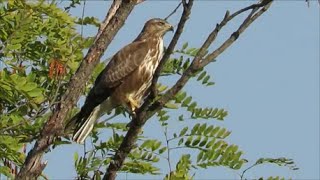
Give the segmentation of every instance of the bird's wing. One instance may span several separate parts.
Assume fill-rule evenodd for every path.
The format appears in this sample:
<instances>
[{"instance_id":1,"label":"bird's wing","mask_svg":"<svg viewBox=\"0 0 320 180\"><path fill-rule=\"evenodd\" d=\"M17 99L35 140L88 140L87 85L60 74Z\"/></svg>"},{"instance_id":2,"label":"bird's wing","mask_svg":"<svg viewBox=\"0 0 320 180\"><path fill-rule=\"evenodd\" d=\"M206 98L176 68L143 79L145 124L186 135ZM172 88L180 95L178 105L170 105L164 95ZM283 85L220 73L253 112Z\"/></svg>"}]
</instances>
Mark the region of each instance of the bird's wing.
<instances>
[{"instance_id":1,"label":"bird's wing","mask_svg":"<svg viewBox=\"0 0 320 180\"><path fill-rule=\"evenodd\" d=\"M78 138L78 132L82 132L84 128L91 128L93 122L95 122L95 118L90 118L92 113L96 107L108 98L115 88L121 84L122 80L132 73L135 69L139 67L140 65L147 57L146 57L149 51L148 45L146 41L136 41L128 45L123 48L114 55L106 67L99 75L96 80L93 88L91 89L81 110L69 124L78 124L74 134L76 135L76 138Z\"/></svg>"},{"instance_id":2,"label":"bird's wing","mask_svg":"<svg viewBox=\"0 0 320 180\"><path fill-rule=\"evenodd\" d=\"M112 88L118 86L122 81L125 77L132 73L135 69L139 67L144 60L146 60L149 50L148 45L146 41L138 41L130 44L126 46L115 54L110 61L106 67L100 74L96 80L96 85L102 83L105 87L110 88Z\"/></svg>"}]
</instances>

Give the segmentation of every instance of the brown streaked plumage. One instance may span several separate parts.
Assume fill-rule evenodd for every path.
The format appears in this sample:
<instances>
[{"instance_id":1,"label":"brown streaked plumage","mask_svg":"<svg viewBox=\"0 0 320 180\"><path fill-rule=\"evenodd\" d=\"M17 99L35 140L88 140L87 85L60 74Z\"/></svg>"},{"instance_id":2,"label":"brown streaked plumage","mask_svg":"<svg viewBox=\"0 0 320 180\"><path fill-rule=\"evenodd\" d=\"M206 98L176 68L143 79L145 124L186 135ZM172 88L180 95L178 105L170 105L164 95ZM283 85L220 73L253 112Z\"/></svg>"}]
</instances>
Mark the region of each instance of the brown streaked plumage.
<instances>
[{"instance_id":1,"label":"brown streaked plumage","mask_svg":"<svg viewBox=\"0 0 320 180\"><path fill-rule=\"evenodd\" d=\"M163 54L163 37L166 32L174 29L167 21L156 18L146 22L143 29L136 39L130 44L126 46L116 53L102 72L98 76L93 87L90 91L83 106L78 114L73 117L67 125L66 129L74 128L73 140L82 144L91 131L96 121L100 116L118 106L124 106L131 114L135 114L135 110L140 107L144 99L147 90L151 84L154 73Z\"/></svg>"}]
</instances>

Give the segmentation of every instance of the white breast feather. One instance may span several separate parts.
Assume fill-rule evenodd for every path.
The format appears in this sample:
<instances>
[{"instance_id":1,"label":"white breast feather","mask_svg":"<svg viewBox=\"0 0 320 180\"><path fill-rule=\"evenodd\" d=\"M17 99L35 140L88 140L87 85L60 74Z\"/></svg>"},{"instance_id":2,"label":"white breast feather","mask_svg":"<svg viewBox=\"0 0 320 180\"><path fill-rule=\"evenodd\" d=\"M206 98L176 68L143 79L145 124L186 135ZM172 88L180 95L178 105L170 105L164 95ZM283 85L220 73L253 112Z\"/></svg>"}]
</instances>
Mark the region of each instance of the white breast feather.
<instances>
[{"instance_id":1,"label":"white breast feather","mask_svg":"<svg viewBox=\"0 0 320 180\"><path fill-rule=\"evenodd\" d=\"M146 68L149 72L150 73L153 75L154 74L156 69L157 69L159 63L163 56L164 47L163 46L163 41L161 37L157 44L159 49L159 53L157 55L157 60L155 64L152 61L151 54L151 50L149 50L145 58L146 58L147 63L143 64L145 65L139 68L140 71ZM132 94L133 97L135 97L135 99L140 99L143 97L138 95L143 95L145 90L150 86L152 82L152 78L149 78L146 83L143 83L143 84L135 94ZM154 76L150 76L152 77ZM140 97L137 97L138 96Z\"/></svg>"}]
</instances>

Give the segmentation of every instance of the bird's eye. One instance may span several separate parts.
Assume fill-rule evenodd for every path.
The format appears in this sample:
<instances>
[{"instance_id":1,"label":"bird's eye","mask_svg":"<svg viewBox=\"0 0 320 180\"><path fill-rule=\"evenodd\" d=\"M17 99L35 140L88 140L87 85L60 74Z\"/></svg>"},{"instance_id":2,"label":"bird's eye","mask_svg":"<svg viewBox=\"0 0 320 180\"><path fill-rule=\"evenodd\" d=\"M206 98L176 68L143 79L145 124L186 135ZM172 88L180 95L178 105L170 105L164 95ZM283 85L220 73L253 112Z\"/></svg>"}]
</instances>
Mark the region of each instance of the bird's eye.
<instances>
[{"instance_id":1,"label":"bird's eye","mask_svg":"<svg viewBox=\"0 0 320 180\"><path fill-rule=\"evenodd\" d=\"M159 21L158 24L160 25L164 25L165 23L161 21Z\"/></svg>"}]
</instances>

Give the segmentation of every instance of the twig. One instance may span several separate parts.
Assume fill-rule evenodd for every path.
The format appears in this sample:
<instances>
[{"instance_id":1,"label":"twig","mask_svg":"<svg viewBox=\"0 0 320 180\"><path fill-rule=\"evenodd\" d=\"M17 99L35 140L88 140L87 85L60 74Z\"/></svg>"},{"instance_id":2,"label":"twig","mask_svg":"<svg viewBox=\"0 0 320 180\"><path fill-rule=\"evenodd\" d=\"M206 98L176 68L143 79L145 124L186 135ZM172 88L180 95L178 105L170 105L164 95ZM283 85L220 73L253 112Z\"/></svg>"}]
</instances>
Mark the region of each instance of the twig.
<instances>
[{"instance_id":1,"label":"twig","mask_svg":"<svg viewBox=\"0 0 320 180\"><path fill-rule=\"evenodd\" d=\"M180 2L174 10L165 18L164 19L166 20L171 17L175 12L176 14L177 9L181 6L182 2Z\"/></svg>"},{"instance_id":2,"label":"twig","mask_svg":"<svg viewBox=\"0 0 320 180\"><path fill-rule=\"evenodd\" d=\"M172 169L170 159L170 150L172 149L170 149L168 137L167 132L167 127L165 127L165 131L164 132L166 141L167 149L167 159L169 168L168 179L170 180L170 175L172 171Z\"/></svg>"},{"instance_id":3,"label":"twig","mask_svg":"<svg viewBox=\"0 0 320 180\"><path fill-rule=\"evenodd\" d=\"M265 0L263 2L249 6L251 8L243 8L247 11L248 10L252 9L252 11L251 12L240 26L223 44L214 51L208 55L207 55L203 61L200 66L204 67L219 55L226 49L236 40L237 40L240 34L255 20L268 9L271 4L272 0ZM223 26L229 21L238 15L244 12L245 12L243 9L238 11L230 16L226 18L218 25L217 26L214 32L217 32L213 35L217 36L216 35ZM263 7L259 12L255 13L260 7ZM268 2L268 4L265 3Z\"/></svg>"},{"instance_id":4,"label":"twig","mask_svg":"<svg viewBox=\"0 0 320 180\"><path fill-rule=\"evenodd\" d=\"M82 39L83 37L83 27L84 17L86 4L86 0L84 0L83 8L82 8L81 23L81 28L80 33Z\"/></svg>"},{"instance_id":5,"label":"twig","mask_svg":"<svg viewBox=\"0 0 320 180\"><path fill-rule=\"evenodd\" d=\"M0 134L3 135L2 133L6 132L7 131L15 128L23 124L24 123L26 122L22 121L14 125L6 127L7 128L3 128L0 130Z\"/></svg>"},{"instance_id":6,"label":"twig","mask_svg":"<svg viewBox=\"0 0 320 180\"><path fill-rule=\"evenodd\" d=\"M2 117L4 115L8 115L13 112L17 110L23 106L27 105L29 103L25 102L23 103L19 105L18 105L10 110L2 114Z\"/></svg>"},{"instance_id":7,"label":"twig","mask_svg":"<svg viewBox=\"0 0 320 180\"><path fill-rule=\"evenodd\" d=\"M138 147L138 150L139 148L142 152L143 151L154 154L162 158L167 160L168 158L154 151L150 151L150 150Z\"/></svg>"},{"instance_id":8,"label":"twig","mask_svg":"<svg viewBox=\"0 0 320 180\"><path fill-rule=\"evenodd\" d=\"M135 1L127 0L123 0L117 10L113 14L113 9L110 9L107 18L102 22L108 25L100 32L100 36L96 39L95 43L91 46L87 54L82 61L77 71L71 78L67 85L67 89L64 95L63 95L59 104L57 104L51 116L46 123L40 133L40 135L34 146L28 154L24 163L21 168L19 173L15 179L36 179L41 173L47 164L41 162L42 157L45 152L54 142L56 136L63 134L63 125L66 118L71 109L73 108L81 95L84 88L85 83L88 82L94 68L98 63L100 58L116 34L123 25L128 16L136 4ZM119 1L114 1L115 3Z\"/></svg>"},{"instance_id":9,"label":"twig","mask_svg":"<svg viewBox=\"0 0 320 180\"><path fill-rule=\"evenodd\" d=\"M174 150L184 148L194 149L202 151L207 151L209 150L200 147L186 146L175 146L177 147L170 148L170 150Z\"/></svg>"},{"instance_id":10,"label":"twig","mask_svg":"<svg viewBox=\"0 0 320 180\"><path fill-rule=\"evenodd\" d=\"M170 141L168 142L184 137L199 136L200 136L200 135L184 134L186 135L181 136L173 137L167 140ZM214 136L201 135L201 136L203 137L210 138L214 138L212 137ZM223 139L225 138L218 137L214 137L215 139Z\"/></svg>"},{"instance_id":11,"label":"twig","mask_svg":"<svg viewBox=\"0 0 320 180\"><path fill-rule=\"evenodd\" d=\"M47 109L51 109L52 111L52 108L56 103L57 105L56 101L58 97L60 89L62 84L62 80L60 79L58 79L58 83L57 88L54 95L53 96L51 103L50 101Z\"/></svg>"},{"instance_id":12,"label":"twig","mask_svg":"<svg viewBox=\"0 0 320 180\"><path fill-rule=\"evenodd\" d=\"M257 164L256 163L252 165L244 170L240 176L240 179L243 180L244 175L246 172L247 171L256 166Z\"/></svg>"}]
</instances>

